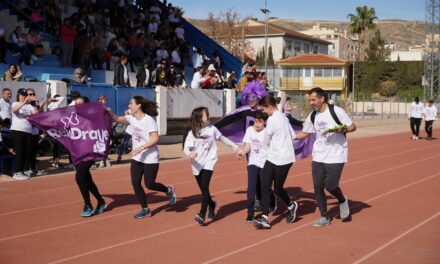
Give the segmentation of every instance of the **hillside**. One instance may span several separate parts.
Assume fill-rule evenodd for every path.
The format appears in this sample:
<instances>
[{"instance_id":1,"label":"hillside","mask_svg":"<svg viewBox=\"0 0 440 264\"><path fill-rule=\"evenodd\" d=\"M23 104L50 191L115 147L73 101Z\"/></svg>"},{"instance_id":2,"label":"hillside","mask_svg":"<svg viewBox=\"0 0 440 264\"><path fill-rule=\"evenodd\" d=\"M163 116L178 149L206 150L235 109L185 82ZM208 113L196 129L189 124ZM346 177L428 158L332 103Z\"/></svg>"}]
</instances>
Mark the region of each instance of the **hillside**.
<instances>
[{"instance_id":1,"label":"hillside","mask_svg":"<svg viewBox=\"0 0 440 264\"><path fill-rule=\"evenodd\" d=\"M397 49L402 50L407 50L409 46L422 45L425 43L426 27L425 22L400 20L380 20L375 22L382 33L382 37L388 42L392 42L397 44ZM320 24L321 27L330 28L337 28L343 30L348 30L349 22L325 21L305 21L281 19L270 19L270 22L274 24L298 31L309 29L316 24ZM194 19L188 19L191 23L204 32L208 31L206 20Z\"/></svg>"}]
</instances>

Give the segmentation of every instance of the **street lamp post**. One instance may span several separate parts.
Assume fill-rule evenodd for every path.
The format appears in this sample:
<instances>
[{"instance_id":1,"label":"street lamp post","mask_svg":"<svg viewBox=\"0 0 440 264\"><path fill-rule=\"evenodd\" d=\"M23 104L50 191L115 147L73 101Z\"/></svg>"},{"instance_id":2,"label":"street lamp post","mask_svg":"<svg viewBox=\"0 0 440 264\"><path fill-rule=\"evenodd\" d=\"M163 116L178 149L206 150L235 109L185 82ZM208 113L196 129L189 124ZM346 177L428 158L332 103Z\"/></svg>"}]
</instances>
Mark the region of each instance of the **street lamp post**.
<instances>
[{"instance_id":1,"label":"street lamp post","mask_svg":"<svg viewBox=\"0 0 440 264\"><path fill-rule=\"evenodd\" d=\"M264 9L260 9L265 15L265 56L264 60L265 68L265 72L267 75L267 69L268 51L268 19L270 11L270 10L267 9L267 0L265 0L265 7Z\"/></svg>"}]
</instances>

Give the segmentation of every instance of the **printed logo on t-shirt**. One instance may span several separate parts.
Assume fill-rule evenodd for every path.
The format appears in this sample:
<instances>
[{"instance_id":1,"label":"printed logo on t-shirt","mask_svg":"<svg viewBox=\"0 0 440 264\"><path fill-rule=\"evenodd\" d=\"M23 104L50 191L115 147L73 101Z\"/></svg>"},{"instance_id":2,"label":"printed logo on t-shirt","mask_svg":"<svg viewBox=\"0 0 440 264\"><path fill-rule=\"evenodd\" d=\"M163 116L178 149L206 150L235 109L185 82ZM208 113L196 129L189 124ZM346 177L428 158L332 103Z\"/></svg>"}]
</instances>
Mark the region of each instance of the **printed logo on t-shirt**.
<instances>
[{"instance_id":1,"label":"printed logo on t-shirt","mask_svg":"<svg viewBox=\"0 0 440 264\"><path fill-rule=\"evenodd\" d=\"M317 130L318 133L321 133L321 136L324 138L326 138L332 133L322 134L323 130L324 132L327 128L327 122L323 121L320 121L316 123L318 127Z\"/></svg>"},{"instance_id":2,"label":"printed logo on t-shirt","mask_svg":"<svg viewBox=\"0 0 440 264\"><path fill-rule=\"evenodd\" d=\"M207 151L208 153L211 149L213 144L214 144L214 140L212 136L204 136L203 138L202 136L203 142L203 150Z\"/></svg>"},{"instance_id":3,"label":"printed logo on t-shirt","mask_svg":"<svg viewBox=\"0 0 440 264\"><path fill-rule=\"evenodd\" d=\"M143 138L142 133L142 129L138 128L140 127L132 126L132 136L134 141L137 142L142 142Z\"/></svg>"},{"instance_id":4,"label":"printed logo on t-shirt","mask_svg":"<svg viewBox=\"0 0 440 264\"><path fill-rule=\"evenodd\" d=\"M251 138L252 150L255 154L259 154L261 151L262 147L263 147L261 142L257 139L255 138Z\"/></svg>"}]
</instances>

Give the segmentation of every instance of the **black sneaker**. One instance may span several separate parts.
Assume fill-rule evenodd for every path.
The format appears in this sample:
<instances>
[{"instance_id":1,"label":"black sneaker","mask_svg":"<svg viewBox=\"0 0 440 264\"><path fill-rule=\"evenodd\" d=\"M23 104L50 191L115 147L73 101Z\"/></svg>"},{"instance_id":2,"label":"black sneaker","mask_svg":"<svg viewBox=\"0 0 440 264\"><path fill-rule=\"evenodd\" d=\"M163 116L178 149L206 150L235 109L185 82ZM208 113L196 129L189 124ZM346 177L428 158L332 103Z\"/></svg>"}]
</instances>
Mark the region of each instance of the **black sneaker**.
<instances>
[{"instance_id":1,"label":"black sneaker","mask_svg":"<svg viewBox=\"0 0 440 264\"><path fill-rule=\"evenodd\" d=\"M270 229L271 227L269 223L268 219L262 216L260 218L256 219L253 220L253 224L255 228L260 229Z\"/></svg>"},{"instance_id":2,"label":"black sneaker","mask_svg":"<svg viewBox=\"0 0 440 264\"><path fill-rule=\"evenodd\" d=\"M248 213L245 221L248 222L253 222L254 218L254 217L253 213Z\"/></svg>"},{"instance_id":3,"label":"black sneaker","mask_svg":"<svg viewBox=\"0 0 440 264\"><path fill-rule=\"evenodd\" d=\"M200 225L204 225L205 224L205 220L204 217L203 217L199 214L198 213L195 217L195 219Z\"/></svg>"},{"instance_id":4,"label":"black sneaker","mask_svg":"<svg viewBox=\"0 0 440 264\"><path fill-rule=\"evenodd\" d=\"M254 207L254 211L257 212L262 211L261 202L261 201L257 199L256 201L255 199Z\"/></svg>"},{"instance_id":5,"label":"black sneaker","mask_svg":"<svg viewBox=\"0 0 440 264\"><path fill-rule=\"evenodd\" d=\"M289 210L288 208L288 214L286 218L286 222L289 223L293 223L295 221L296 217L296 213L298 206L297 202L296 201L292 201L294 207L291 209Z\"/></svg>"},{"instance_id":6,"label":"black sneaker","mask_svg":"<svg viewBox=\"0 0 440 264\"><path fill-rule=\"evenodd\" d=\"M213 201L213 206L210 206L208 214L208 218L210 219L214 219L214 218L216 214L215 213L216 205L217 207L217 202Z\"/></svg>"}]
</instances>

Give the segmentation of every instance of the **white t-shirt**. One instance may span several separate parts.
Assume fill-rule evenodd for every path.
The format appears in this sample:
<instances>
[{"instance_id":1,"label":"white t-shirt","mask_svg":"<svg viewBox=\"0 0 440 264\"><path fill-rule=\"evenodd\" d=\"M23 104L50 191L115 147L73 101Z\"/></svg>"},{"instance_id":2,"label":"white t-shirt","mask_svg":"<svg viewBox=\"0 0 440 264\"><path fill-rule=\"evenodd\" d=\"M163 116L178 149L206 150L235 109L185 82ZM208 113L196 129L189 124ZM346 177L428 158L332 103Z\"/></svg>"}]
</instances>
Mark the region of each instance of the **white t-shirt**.
<instances>
[{"instance_id":1,"label":"white t-shirt","mask_svg":"<svg viewBox=\"0 0 440 264\"><path fill-rule=\"evenodd\" d=\"M179 63L179 64L181 63L181 59L179 53L175 50L174 50L171 55L172 57L172 62L175 63Z\"/></svg>"},{"instance_id":2,"label":"white t-shirt","mask_svg":"<svg viewBox=\"0 0 440 264\"><path fill-rule=\"evenodd\" d=\"M345 163L348 159L348 145L347 140L344 134L331 132L324 135L321 133L324 131L338 126L331 115L330 110L328 109L322 113L317 112L315 118L314 125L311 121L311 113L307 118L304 124L303 131L307 133L316 133L316 139L312 150L313 161L331 164L336 163ZM338 106L334 106L334 109L337 116L341 123L347 126L351 126L353 122L344 110Z\"/></svg>"},{"instance_id":3,"label":"white t-shirt","mask_svg":"<svg viewBox=\"0 0 440 264\"><path fill-rule=\"evenodd\" d=\"M49 103L47 107L49 111L50 110L53 110L58 109L60 105L64 100L66 98L62 97L56 97L57 101Z\"/></svg>"},{"instance_id":4,"label":"white t-shirt","mask_svg":"<svg viewBox=\"0 0 440 264\"><path fill-rule=\"evenodd\" d=\"M201 85L204 80L205 82L205 80L200 72L195 72L193 76L193 78L191 84L191 88L194 89L201 89L202 87Z\"/></svg>"},{"instance_id":5,"label":"white t-shirt","mask_svg":"<svg viewBox=\"0 0 440 264\"><path fill-rule=\"evenodd\" d=\"M35 107L29 104L25 104L18 112L14 113L12 113L12 119L11 130L20 131L27 133L32 134L32 126L30 122L25 118L33 113L32 112L35 108ZM19 102L15 102L12 104L12 108L16 107L17 106L21 104Z\"/></svg>"},{"instance_id":6,"label":"white t-shirt","mask_svg":"<svg viewBox=\"0 0 440 264\"><path fill-rule=\"evenodd\" d=\"M437 114L437 110L436 106L432 105L431 107L427 106L424 109L423 113L425 116L425 120L428 121L435 121L436 119Z\"/></svg>"},{"instance_id":7,"label":"white t-shirt","mask_svg":"<svg viewBox=\"0 0 440 264\"><path fill-rule=\"evenodd\" d=\"M424 108L423 104L419 102L417 105L415 102L412 102L410 106L410 108L409 117L418 118L422 118L422 115Z\"/></svg>"},{"instance_id":8,"label":"white t-shirt","mask_svg":"<svg viewBox=\"0 0 440 264\"><path fill-rule=\"evenodd\" d=\"M180 40L184 40L184 28L182 27L177 27L175 30L175 31L177 38L182 39Z\"/></svg>"},{"instance_id":9,"label":"white t-shirt","mask_svg":"<svg viewBox=\"0 0 440 264\"><path fill-rule=\"evenodd\" d=\"M267 160L278 166L285 165L290 163L295 162L295 154L293 145L293 141L296 137L296 135L292 128L286 115L279 111L275 111L268 119L265 131L266 135L265 136L264 143L269 146L268 149L268 156Z\"/></svg>"},{"instance_id":10,"label":"white t-shirt","mask_svg":"<svg viewBox=\"0 0 440 264\"><path fill-rule=\"evenodd\" d=\"M12 107L12 103L11 101L7 102L2 98L0 100L0 116L3 120L7 118L12 119L12 113L11 109Z\"/></svg>"},{"instance_id":11,"label":"white t-shirt","mask_svg":"<svg viewBox=\"0 0 440 264\"><path fill-rule=\"evenodd\" d=\"M217 155L217 146L216 141L219 140L222 135L220 131L213 125L209 125L201 129L200 134L200 138L195 138L194 134L190 130L187 136L184 145L184 151L187 155L192 152L197 152L197 157L191 160L192 170L194 175L198 176L202 169L209 170L214 170L214 168L218 158Z\"/></svg>"},{"instance_id":12,"label":"white t-shirt","mask_svg":"<svg viewBox=\"0 0 440 264\"><path fill-rule=\"evenodd\" d=\"M245 133L243 140L244 143L249 143L251 148L251 149L249 153L248 165L254 165L260 168L263 168L265 163L267 159L267 147L264 145L265 129L261 130L262 131L257 132L253 126L249 126L251 127L248 127Z\"/></svg>"},{"instance_id":13,"label":"white t-shirt","mask_svg":"<svg viewBox=\"0 0 440 264\"><path fill-rule=\"evenodd\" d=\"M130 126L130 132L132 136L132 140L133 148L138 148L145 144L151 140L150 133L158 131L157 125L154 119L150 115L145 114L144 118L137 120L134 116L130 115L126 115L125 117L128 121ZM140 153L132 158L137 161L147 164L154 164L159 163L159 152L157 144L144 150Z\"/></svg>"}]
</instances>

